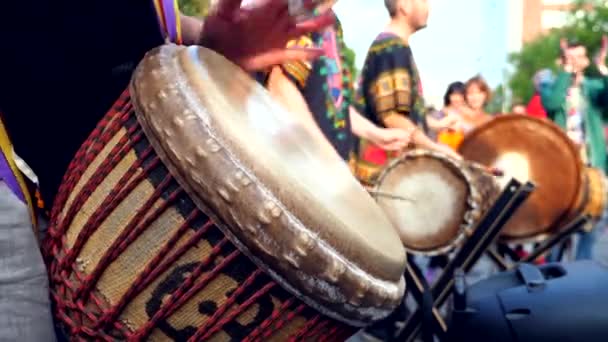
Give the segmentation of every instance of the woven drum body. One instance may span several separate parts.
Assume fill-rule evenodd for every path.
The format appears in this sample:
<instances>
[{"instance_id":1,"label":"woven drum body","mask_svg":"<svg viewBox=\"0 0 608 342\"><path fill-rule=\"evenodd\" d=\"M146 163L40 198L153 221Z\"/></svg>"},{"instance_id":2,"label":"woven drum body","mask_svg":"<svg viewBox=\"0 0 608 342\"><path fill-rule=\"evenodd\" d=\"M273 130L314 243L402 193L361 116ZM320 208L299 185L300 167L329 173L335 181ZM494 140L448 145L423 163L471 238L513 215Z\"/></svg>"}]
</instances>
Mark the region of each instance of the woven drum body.
<instances>
[{"instance_id":1,"label":"woven drum body","mask_svg":"<svg viewBox=\"0 0 608 342\"><path fill-rule=\"evenodd\" d=\"M157 63L171 64L182 53L185 62L210 63L222 74L255 88L255 83L238 69L208 50L168 45L150 52L136 71L132 85L101 122L80 150L70 166L55 202L45 252L49 265L52 297L56 319L72 340L227 341L344 340L360 327L388 315L404 295L403 271L405 258L397 243L385 246L398 256L381 264L382 270L377 275L357 268L358 260L346 254L328 237L315 236L306 231L288 241L278 240L293 229L289 224L291 217L306 218L304 209L291 209L247 193L243 194L244 204L235 199L236 191L217 180L229 173L232 187L252 191L263 185L254 175L262 175L261 170L218 171L217 166L234 160L221 157L229 146L210 138L221 133L201 124L218 118L201 116L189 125L211 136L192 141L198 153L177 154L190 163L204 161L195 168L202 181L213 181L207 199L200 197L198 188L185 179L183 167L168 156L172 152L164 143L180 146L173 138L185 138L186 134L168 134L161 143L156 137L166 130L147 126L147 120L165 115L178 123L181 114L196 115L197 107L181 108L182 102L168 102L191 90L175 72L167 73ZM173 93L164 91L151 102L165 111L152 113L139 105L151 98L142 88L173 84ZM383 229L380 217L380 231L387 232L389 240L397 238L387 220ZM267 237L264 241L276 247L270 248L244 233ZM267 113L279 110L271 105L258 105L257 110ZM177 78L151 82L146 78L160 75ZM222 98L224 91L210 90L210 99ZM262 87L252 92L267 101ZM220 82L211 76L200 82ZM335 258L318 254L331 250ZM289 248L294 254L282 253L283 248ZM376 219L375 208L371 207L371 217ZM310 255L317 258L311 267ZM255 247L269 248L266 253Z\"/></svg>"},{"instance_id":2,"label":"woven drum body","mask_svg":"<svg viewBox=\"0 0 608 342\"><path fill-rule=\"evenodd\" d=\"M372 193L399 233L403 244L408 251L426 255L446 254L458 246L477 224L499 195L499 187L494 177L485 169L473 163L458 161L438 153L420 150L416 150L407 153L390 164L383 172L379 178L378 184Z\"/></svg>"},{"instance_id":3,"label":"woven drum body","mask_svg":"<svg viewBox=\"0 0 608 342\"><path fill-rule=\"evenodd\" d=\"M582 163L577 149L560 127L547 121L522 115L502 115L475 129L467 135L459 148L459 152L466 159L497 168L504 172L504 181L514 178L521 182L530 181L536 185L536 189L526 201L509 220L501 232L501 239L514 242L540 239L559 227L559 223L572 212L574 202L580 194L583 177Z\"/></svg>"},{"instance_id":4,"label":"woven drum body","mask_svg":"<svg viewBox=\"0 0 608 342\"><path fill-rule=\"evenodd\" d=\"M564 220L565 223L574 216L579 215L588 215L590 219L590 224L585 225L585 230L589 232L602 217L605 209L608 204L608 189L606 177L601 169L586 167L583 187L581 190L581 195L573 207L575 208L571 216Z\"/></svg>"}]
</instances>

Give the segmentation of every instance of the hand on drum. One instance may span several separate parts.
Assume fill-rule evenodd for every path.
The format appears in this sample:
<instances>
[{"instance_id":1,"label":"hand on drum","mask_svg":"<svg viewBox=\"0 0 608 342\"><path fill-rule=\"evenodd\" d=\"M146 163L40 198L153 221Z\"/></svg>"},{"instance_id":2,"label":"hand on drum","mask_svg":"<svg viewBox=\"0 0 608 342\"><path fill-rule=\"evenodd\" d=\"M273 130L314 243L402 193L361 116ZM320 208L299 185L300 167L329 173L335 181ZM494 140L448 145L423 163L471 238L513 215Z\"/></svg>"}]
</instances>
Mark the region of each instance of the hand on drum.
<instances>
[{"instance_id":1,"label":"hand on drum","mask_svg":"<svg viewBox=\"0 0 608 342\"><path fill-rule=\"evenodd\" d=\"M432 150L439 152L457 160L462 160L462 156L461 156L455 151L450 147L442 144L437 143L433 143L435 144L431 147L431 151Z\"/></svg>"},{"instance_id":2,"label":"hand on drum","mask_svg":"<svg viewBox=\"0 0 608 342\"><path fill-rule=\"evenodd\" d=\"M372 143L385 150L390 151L397 151L404 150L411 143L413 130L406 130L398 128L380 128L378 127L369 138Z\"/></svg>"},{"instance_id":3,"label":"hand on drum","mask_svg":"<svg viewBox=\"0 0 608 342\"><path fill-rule=\"evenodd\" d=\"M324 13L312 19L299 22L289 15L288 4L286 0L260 0L256 6L241 8L242 0L220 0L214 11L206 18L199 43L223 55L247 71L261 70L273 65L281 64L293 60L310 60L319 57L322 53L321 49L286 48L287 42L292 39L321 29L334 23L335 17L331 12Z\"/></svg>"}]
</instances>

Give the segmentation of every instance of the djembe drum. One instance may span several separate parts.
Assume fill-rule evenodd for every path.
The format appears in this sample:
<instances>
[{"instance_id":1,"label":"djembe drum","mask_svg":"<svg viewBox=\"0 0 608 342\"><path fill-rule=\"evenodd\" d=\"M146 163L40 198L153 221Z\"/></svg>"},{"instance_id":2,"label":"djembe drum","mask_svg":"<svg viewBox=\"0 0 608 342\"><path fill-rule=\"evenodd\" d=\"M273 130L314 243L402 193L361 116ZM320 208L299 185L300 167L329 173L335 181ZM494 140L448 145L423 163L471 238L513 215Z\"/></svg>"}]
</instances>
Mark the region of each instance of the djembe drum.
<instances>
[{"instance_id":1,"label":"djembe drum","mask_svg":"<svg viewBox=\"0 0 608 342\"><path fill-rule=\"evenodd\" d=\"M56 318L66 333L76 340L244 340L345 340L356 328L387 316L403 297L405 255L392 226L375 203L351 175L348 168L326 141L316 140L298 120L270 100L266 92L238 68L220 56L203 48L167 45L149 52L134 73L130 88L83 145L71 165L55 203L49 240L46 246Z\"/></svg>"},{"instance_id":2,"label":"djembe drum","mask_svg":"<svg viewBox=\"0 0 608 342\"><path fill-rule=\"evenodd\" d=\"M588 231L594 228L595 224L603 217L605 209L608 204L608 185L605 174L601 169L590 167L586 167L584 171L584 180L578 197L569 216L564 220L564 224L569 220L574 218L577 215L587 215L589 218L589 224L584 225L583 230Z\"/></svg>"},{"instance_id":3,"label":"djembe drum","mask_svg":"<svg viewBox=\"0 0 608 342\"><path fill-rule=\"evenodd\" d=\"M512 242L539 239L558 228L559 224L572 210L573 204L579 195L583 179L583 169L578 150L563 131L556 125L547 121L522 115L502 115L475 129L466 136L459 149L462 156L466 159L497 168L504 172L506 180L514 178L522 182L531 181L538 187L509 220L501 232L501 236L504 240Z\"/></svg>"},{"instance_id":4,"label":"djembe drum","mask_svg":"<svg viewBox=\"0 0 608 342\"><path fill-rule=\"evenodd\" d=\"M400 234L402 243L408 251L428 255L444 254L458 246L477 224L499 195L499 187L494 176L485 168L474 163L459 161L435 152L420 150L414 150L393 161L381 174L375 187L371 192Z\"/></svg>"}]
</instances>

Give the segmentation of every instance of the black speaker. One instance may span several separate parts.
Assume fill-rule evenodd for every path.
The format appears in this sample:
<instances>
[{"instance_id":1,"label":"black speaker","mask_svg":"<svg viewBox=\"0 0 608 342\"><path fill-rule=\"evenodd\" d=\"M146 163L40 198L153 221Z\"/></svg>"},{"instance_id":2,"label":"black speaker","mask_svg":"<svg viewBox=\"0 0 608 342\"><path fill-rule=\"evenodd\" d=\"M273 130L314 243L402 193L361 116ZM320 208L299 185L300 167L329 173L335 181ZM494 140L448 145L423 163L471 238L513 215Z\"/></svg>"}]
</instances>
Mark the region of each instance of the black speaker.
<instances>
[{"instance_id":1,"label":"black speaker","mask_svg":"<svg viewBox=\"0 0 608 342\"><path fill-rule=\"evenodd\" d=\"M550 264L539 267L527 264L520 265L516 270L501 273L479 282L468 288L464 282L464 277L457 277L455 282L454 309L448 333L449 341L534 342L580 342L608 342L608 268L592 261L584 261L567 264Z\"/></svg>"}]
</instances>

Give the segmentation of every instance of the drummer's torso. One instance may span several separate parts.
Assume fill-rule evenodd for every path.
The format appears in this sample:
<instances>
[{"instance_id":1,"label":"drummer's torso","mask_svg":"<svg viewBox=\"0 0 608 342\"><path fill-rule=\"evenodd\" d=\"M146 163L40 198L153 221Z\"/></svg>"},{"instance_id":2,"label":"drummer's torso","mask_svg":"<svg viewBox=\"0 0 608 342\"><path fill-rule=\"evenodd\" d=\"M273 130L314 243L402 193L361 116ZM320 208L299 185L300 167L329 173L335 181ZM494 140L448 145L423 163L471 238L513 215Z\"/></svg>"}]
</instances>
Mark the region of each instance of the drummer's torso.
<instances>
[{"instance_id":1,"label":"drummer's torso","mask_svg":"<svg viewBox=\"0 0 608 342\"><path fill-rule=\"evenodd\" d=\"M423 113L422 88L418 72L410 47L400 38L390 33L381 33L370 47L361 76L356 102L359 110L371 121L377 125L384 126L380 117L390 112L397 112L407 116L416 124L425 127ZM359 143L356 170L357 177L365 184L373 184L380 173L391 161L397 157L397 153L385 151L362 138Z\"/></svg>"},{"instance_id":2,"label":"drummer's torso","mask_svg":"<svg viewBox=\"0 0 608 342\"><path fill-rule=\"evenodd\" d=\"M314 46L324 49L325 55L311 63L297 63L301 65L288 65L283 68L293 80L295 79L309 108L321 130L342 158L350 162L353 158L356 139L352 133L349 115L349 109L352 104L352 80L342 51L344 46L341 27L338 21L335 26L320 33L316 33L291 43L307 47Z\"/></svg>"},{"instance_id":3,"label":"drummer's torso","mask_svg":"<svg viewBox=\"0 0 608 342\"><path fill-rule=\"evenodd\" d=\"M135 66L147 51L163 42L152 1L53 1L34 0L3 5L0 11L0 32L4 40L0 52L2 60L0 64L0 107L5 114L6 124L18 154L29 163L39 176L43 193L48 201L52 197L71 158L103 115L126 87ZM15 13L28 13L24 17Z\"/></svg>"},{"instance_id":4,"label":"drummer's torso","mask_svg":"<svg viewBox=\"0 0 608 342\"><path fill-rule=\"evenodd\" d=\"M399 111L407 112L411 120L420 125L424 125L424 104L422 94L422 86L416 64L410 47L400 38L390 33L381 33L370 47L361 75L360 86L357 95L357 102L366 117L375 123L382 126L380 118L386 109L393 109Z\"/></svg>"}]
</instances>

